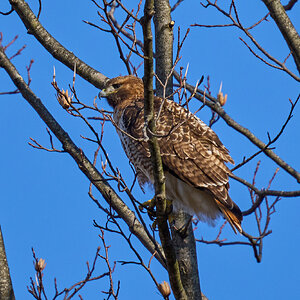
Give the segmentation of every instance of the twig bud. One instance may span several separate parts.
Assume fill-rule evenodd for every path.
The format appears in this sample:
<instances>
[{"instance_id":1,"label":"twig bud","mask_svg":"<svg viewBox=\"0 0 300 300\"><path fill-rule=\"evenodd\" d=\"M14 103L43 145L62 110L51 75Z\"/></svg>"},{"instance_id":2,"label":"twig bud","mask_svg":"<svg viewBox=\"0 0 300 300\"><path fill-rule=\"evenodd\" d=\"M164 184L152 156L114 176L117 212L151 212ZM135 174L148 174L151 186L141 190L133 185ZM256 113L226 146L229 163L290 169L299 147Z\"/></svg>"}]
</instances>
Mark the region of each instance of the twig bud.
<instances>
[{"instance_id":1,"label":"twig bud","mask_svg":"<svg viewBox=\"0 0 300 300\"><path fill-rule=\"evenodd\" d=\"M65 109L69 108L72 101L72 97L69 95L68 90L64 91L62 88L61 90L57 91L57 96L56 96L58 101L63 108Z\"/></svg>"},{"instance_id":2,"label":"twig bud","mask_svg":"<svg viewBox=\"0 0 300 300\"><path fill-rule=\"evenodd\" d=\"M45 269L46 265L45 260L41 258L40 258L38 262L35 263L35 269L37 272L41 272Z\"/></svg>"},{"instance_id":3,"label":"twig bud","mask_svg":"<svg viewBox=\"0 0 300 300\"><path fill-rule=\"evenodd\" d=\"M171 293L171 290L169 284L165 281L162 282L162 283L158 285L158 289L164 298L168 297Z\"/></svg>"},{"instance_id":4,"label":"twig bud","mask_svg":"<svg viewBox=\"0 0 300 300\"><path fill-rule=\"evenodd\" d=\"M221 106L224 106L227 100L227 94L224 95L226 96L223 95L222 88L222 82L221 82L219 91L217 95L217 99Z\"/></svg>"}]
</instances>

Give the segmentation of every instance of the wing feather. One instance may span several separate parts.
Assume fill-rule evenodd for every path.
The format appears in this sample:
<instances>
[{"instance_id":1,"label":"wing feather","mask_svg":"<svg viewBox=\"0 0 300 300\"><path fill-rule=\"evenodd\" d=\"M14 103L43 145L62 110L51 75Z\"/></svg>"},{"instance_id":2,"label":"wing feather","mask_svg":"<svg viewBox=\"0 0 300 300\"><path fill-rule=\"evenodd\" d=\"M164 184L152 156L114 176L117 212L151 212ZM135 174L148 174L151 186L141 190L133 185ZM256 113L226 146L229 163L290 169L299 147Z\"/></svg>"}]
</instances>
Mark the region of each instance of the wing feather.
<instances>
[{"instance_id":1,"label":"wing feather","mask_svg":"<svg viewBox=\"0 0 300 300\"><path fill-rule=\"evenodd\" d=\"M223 145L215 133L199 119L173 101L166 100L161 113L162 118L158 120L157 127L157 132L164 133L171 133L166 137L159 138L159 143L163 162L167 167L181 179L197 188L206 188L223 203L232 206L232 202L228 195L227 189L228 183L228 175L230 171L224 162L229 162L234 163L228 151ZM161 104L161 100L156 97L156 112Z\"/></svg>"},{"instance_id":2,"label":"wing feather","mask_svg":"<svg viewBox=\"0 0 300 300\"><path fill-rule=\"evenodd\" d=\"M157 134L163 163L165 168L170 171L183 181L196 188L204 189L213 195L221 205L220 210L224 211L225 207L232 210L234 203L228 195L228 176L231 172L225 163L227 162L234 163L227 150L212 129L195 116L173 101L165 100L160 116L157 122ZM135 160L132 153L143 153L144 158L150 158L150 153L147 142L143 141L144 114L143 109L143 98L124 108L122 119L128 133L140 141L131 141L131 152L126 154L131 160ZM157 114L162 104L162 99L155 96L155 111Z\"/></svg>"}]
</instances>

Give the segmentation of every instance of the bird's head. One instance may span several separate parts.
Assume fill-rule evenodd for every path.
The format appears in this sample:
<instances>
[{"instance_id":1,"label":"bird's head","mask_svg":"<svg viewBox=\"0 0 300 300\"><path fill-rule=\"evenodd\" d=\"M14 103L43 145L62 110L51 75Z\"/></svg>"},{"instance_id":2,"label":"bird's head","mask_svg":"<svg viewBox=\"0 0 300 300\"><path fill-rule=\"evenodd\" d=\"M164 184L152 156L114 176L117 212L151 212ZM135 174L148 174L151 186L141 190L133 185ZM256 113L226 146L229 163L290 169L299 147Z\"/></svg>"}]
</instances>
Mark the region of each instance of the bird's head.
<instances>
[{"instance_id":1,"label":"bird's head","mask_svg":"<svg viewBox=\"0 0 300 300\"><path fill-rule=\"evenodd\" d=\"M99 97L107 98L108 104L115 109L117 106L125 101L131 101L143 98L144 96L144 90L143 81L139 78L132 75L126 76L121 76L111 79L107 81L103 90L99 93Z\"/></svg>"}]
</instances>

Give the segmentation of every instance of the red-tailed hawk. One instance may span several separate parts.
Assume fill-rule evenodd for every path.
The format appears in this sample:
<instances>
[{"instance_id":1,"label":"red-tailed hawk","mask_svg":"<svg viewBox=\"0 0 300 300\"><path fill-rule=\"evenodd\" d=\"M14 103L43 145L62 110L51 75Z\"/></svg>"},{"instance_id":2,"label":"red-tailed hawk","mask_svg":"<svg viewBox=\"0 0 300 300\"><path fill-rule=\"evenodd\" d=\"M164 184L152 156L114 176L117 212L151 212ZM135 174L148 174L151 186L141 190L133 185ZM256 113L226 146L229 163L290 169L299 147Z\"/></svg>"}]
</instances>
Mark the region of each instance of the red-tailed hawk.
<instances>
[{"instance_id":1,"label":"red-tailed hawk","mask_svg":"<svg viewBox=\"0 0 300 300\"><path fill-rule=\"evenodd\" d=\"M175 102L166 99L163 104L163 99L155 96L154 101L155 115L159 114L156 127L166 182L166 197L173 202L173 208L182 208L191 215L196 214L200 220L213 224L215 219L222 214L228 221L234 230L242 231L241 226L242 214L239 208L231 199L228 194L228 175L230 171L225 164L227 162L234 163L228 152L212 129L207 126L198 118ZM146 183L154 183L150 154L147 142L145 138L144 121L144 89L142 80L134 76L121 76L108 80L105 87L100 93L100 97L106 97L109 104L114 110L113 117L124 149L129 159L135 168L141 188Z\"/></svg>"}]
</instances>

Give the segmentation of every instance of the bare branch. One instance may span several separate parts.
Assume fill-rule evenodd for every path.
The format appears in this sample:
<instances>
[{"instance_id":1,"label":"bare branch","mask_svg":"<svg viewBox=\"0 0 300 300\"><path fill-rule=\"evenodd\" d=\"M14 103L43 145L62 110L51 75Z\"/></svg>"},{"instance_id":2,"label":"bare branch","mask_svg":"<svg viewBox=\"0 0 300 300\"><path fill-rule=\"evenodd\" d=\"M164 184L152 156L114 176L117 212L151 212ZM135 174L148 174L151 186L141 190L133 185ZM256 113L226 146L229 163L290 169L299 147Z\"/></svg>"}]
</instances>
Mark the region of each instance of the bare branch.
<instances>
[{"instance_id":1,"label":"bare branch","mask_svg":"<svg viewBox=\"0 0 300 300\"><path fill-rule=\"evenodd\" d=\"M155 196L157 212L157 221L160 239L166 256L167 268L173 293L176 299L187 299L187 297L181 281L178 261L171 241L171 237L167 221L167 210L165 188L165 179L163 171L162 162L158 142L156 137L150 135L148 143L151 155L151 159L154 177ZM154 0L146 0L144 8L144 15L142 24L143 28L144 44L144 53L145 57L144 64L144 110L145 128L149 128L151 132L156 133L156 129L154 115L153 69L153 41L151 26L151 20L154 14Z\"/></svg>"},{"instance_id":2,"label":"bare branch","mask_svg":"<svg viewBox=\"0 0 300 300\"><path fill-rule=\"evenodd\" d=\"M171 9L171 13L172 12L185 0L177 0L177 1L173 6Z\"/></svg>"},{"instance_id":3,"label":"bare branch","mask_svg":"<svg viewBox=\"0 0 300 300\"><path fill-rule=\"evenodd\" d=\"M300 37L297 31L290 20L286 12L285 8L281 4L280 0L262 0L270 12L272 18L273 18L281 32L287 44L291 51L295 61L297 68L300 74ZM295 3L289 2L291 9Z\"/></svg>"},{"instance_id":4,"label":"bare branch","mask_svg":"<svg viewBox=\"0 0 300 300\"><path fill-rule=\"evenodd\" d=\"M0 46L0 66L4 68L16 86L21 91L22 95L36 111L42 119L63 145L63 149L71 155L80 169L89 179L100 192L109 205L111 205L118 214L126 223L129 227L131 231L152 254L158 246L149 238L143 227L137 219L135 215L119 197L106 181L103 178L99 171L95 168L84 154L83 151L76 146L69 136L52 116L44 106L41 101L31 90L9 60ZM158 254L156 257L164 267L164 262Z\"/></svg>"},{"instance_id":5,"label":"bare branch","mask_svg":"<svg viewBox=\"0 0 300 300\"><path fill-rule=\"evenodd\" d=\"M288 2L289 3L283 6L286 11L291 10L293 7L298 1L299 0L291 0Z\"/></svg>"},{"instance_id":6,"label":"bare branch","mask_svg":"<svg viewBox=\"0 0 300 300\"><path fill-rule=\"evenodd\" d=\"M106 81L107 77L102 74L91 67L78 58L71 52L65 48L45 30L28 5L24 0L10 0L10 3L21 19L28 30L28 32L34 35L35 37L48 52L55 58L72 70L74 69L75 63L77 67L76 70L77 74L85 79L99 89L103 88Z\"/></svg>"},{"instance_id":7,"label":"bare branch","mask_svg":"<svg viewBox=\"0 0 300 300\"><path fill-rule=\"evenodd\" d=\"M246 28L241 24L235 2L234 0L231 1L230 7L228 11L226 11L219 6L216 1L212 3L210 0L206 0L207 5L201 5L206 8L211 6L218 10L222 14L228 18L231 22L230 24L218 25L210 25L194 24L190 26L206 27L210 28L217 27L227 27L233 26L238 28L244 32L247 37L248 37L258 50L272 62L275 64L273 64L268 62L255 52L244 40L240 38L243 42L248 48L255 56L265 63L270 66L283 71L290 75L293 78L298 81L300 81L300 77L295 74L290 70L286 67L284 62L280 62L279 60L272 56L258 43L249 30L256 26L260 23L267 18L268 14L252 26ZM300 39L293 32L294 36L295 44L299 39L299 43L300 43ZM264 2L273 2L270 0L264 0ZM296 65L298 66L298 63L294 55ZM290 22L287 16L285 20ZM300 44L299 44L297 49L300 49ZM282 9L285 15L286 14L283 8ZM276 2L280 3L280 1L276 0ZM291 49L292 53L294 51Z\"/></svg>"},{"instance_id":8,"label":"bare branch","mask_svg":"<svg viewBox=\"0 0 300 300\"><path fill-rule=\"evenodd\" d=\"M244 158L242 162L237 165L233 168L230 170L233 171L239 168L247 163L259 154L263 152L266 149L270 149L270 146L276 142L283 133L287 125L293 116L293 112L299 100L300 96L300 93L294 103L289 99L291 106L291 108L288 116L285 122L282 126L280 130L276 136L271 140L269 137L269 141L265 149L261 149L261 150L253 154L253 155L246 159Z\"/></svg>"},{"instance_id":9,"label":"bare branch","mask_svg":"<svg viewBox=\"0 0 300 300\"><path fill-rule=\"evenodd\" d=\"M9 15L15 10L12 8L11 7L10 11L6 12L1 12L0 10L0 14L3 15Z\"/></svg>"}]
</instances>

